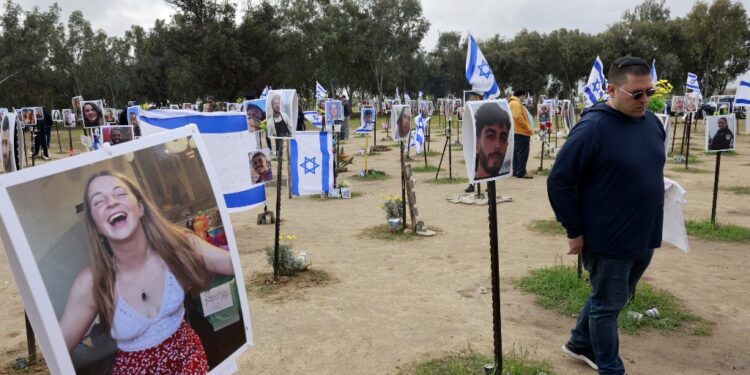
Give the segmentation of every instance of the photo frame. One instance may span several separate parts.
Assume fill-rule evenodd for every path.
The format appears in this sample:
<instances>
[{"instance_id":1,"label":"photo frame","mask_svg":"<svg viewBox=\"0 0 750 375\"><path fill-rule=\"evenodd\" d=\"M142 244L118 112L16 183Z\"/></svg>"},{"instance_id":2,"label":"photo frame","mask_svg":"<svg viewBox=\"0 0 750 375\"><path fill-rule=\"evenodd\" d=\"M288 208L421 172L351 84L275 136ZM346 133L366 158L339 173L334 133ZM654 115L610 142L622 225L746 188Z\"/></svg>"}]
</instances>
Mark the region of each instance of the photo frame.
<instances>
[{"instance_id":1,"label":"photo frame","mask_svg":"<svg viewBox=\"0 0 750 375\"><path fill-rule=\"evenodd\" d=\"M260 129L261 122L266 119L266 99L265 98L261 99L257 99L245 101L243 106L247 117L248 127L249 131L259 131Z\"/></svg>"},{"instance_id":2,"label":"photo frame","mask_svg":"<svg viewBox=\"0 0 750 375\"><path fill-rule=\"evenodd\" d=\"M248 160L250 164L251 180L254 184L264 184L273 181L273 170L271 160L271 154L270 149L263 149L261 150L256 150L248 152Z\"/></svg>"},{"instance_id":3,"label":"photo frame","mask_svg":"<svg viewBox=\"0 0 750 375\"><path fill-rule=\"evenodd\" d=\"M700 100L696 93L689 93L685 95L685 104L684 108L685 112L696 112L700 107Z\"/></svg>"},{"instance_id":4,"label":"photo frame","mask_svg":"<svg viewBox=\"0 0 750 375\"><path fill-rule=\"evenodd\" d=\"M391 134L394 141L404 140L408 139L412 126L412 114L410 105L394 105L391 112L390 122Z\"/></svg>"},{"instance_id":5,"label":"photo frame","mask_svg":"<svg viewBox=\"0 0 750 375\"><path fill-rule=\"evenodd\" d=\"M24 107L20 109L21 116L20 120L24 127L35 126L37 125L36 107Z\"/></svg>"},{"instance_id":6,"label":"photo frame","mask_svg":"<svg viewBox=\"0 0 750 375\"><path fill-rule=\"evenodd\" d=\"M51 113L51 118L53 122L60 122L62 121L61 114L60 110L52 110Z\"/></svg>"},{"instance_id":7,"label":"photo frame","mask_svg":"<svg viewBox=\"0 0 750 375\"><path fill-rule=\"evenodd\" d=\"M105 108L104 111L104 120L106 124L117 124L117 122L116 109L112 108Z\"/></svg>"},{"instance_id":8,"label":"photo frame","mask_svg":"<svg viewBox=\"0 0 750 375\"><path fill-rule=\"evenodd\" d=\"M233 103L229 102L227 103L226 104L226 111L229 112L238 112L240 111L239 107L239 103Z\"/></svg>"},{"instance_id":9,"label":"photo frame","mask_svg":"<svg viewBox=\"0 0 750 375\"><path fill-rule=\"evenodd\" d=\"M510 177L512 170L513 156L514 122L510 108L506 100L494 100L468 101L464 107L465 118L463 122L463 133L464 155L468 178L470 183L485 182Z\"/></svg>"},{"instance_id":10,"label":"photo frame","mask_svg":"<svg viewBox=\"0 0 750 375\"><path fill-rule=\"evenodd\" d=\"M12 112L8 112L3 115L0 121L0 162L5 174L21 169L20 160L20 156L24 154L19 150L18 134L23 134L18 123L16 114Z\"/></svg>"},{"instance_id":11,"label":"photo frame","mask_svg":"<svg viewBox=\"0 0 750 375\"><path fill-rule=\"evenodd\" d=\"M76 116L75 112L71 109L63 109L62 112L62 118L63 126L66 128L75 128L76 124Z\"/></svg>"},{"instance_id":12,"label":"photo frame","mask_svg":"<svg viewBox=\"0 0 750 375\"><path fill-rule=\"evenodd\" d=\"M422 116L424 118L430 117L432 113L431 110L431 102L422 100L421 99L418 103L418 114Z\"/></svg>"},{"instance_id":13,"label":"photo frame","mask_svg":"<svg viewBox=\"0 0 750 375\"><path fill-rule=\"evenodd\" d=\"M706 126L704 150L708 152L731 151L735 150L736 137L737 133L737 122L734 114L711 116L706 116Z\"/></svg>"},{"instance_id":14,"label":"photo frame","mask_svg":"<svg viewBox=\"0 0 750 375\"><path fill-rule=\"evenodd\" d=\"M191 103L182 103L182 109L185 110L192 110L193 108L193 104Z\"/></svg>"},{"instance_id":15,"label":"photo frame","mask_svg":"<svg viewBox=\"0 0 750 375\"><path fill-rule=\"evenodd\" d=\"M366 107L361 109L360 114L360 123L361 123L360 127L356 129L356 133L368 133L373 131L376 121L377 117L376 113L376 109L371 107Z\"/></svg>"},{"instance_id":16,"label":"photo frame","mask_svg":"<svg viewBox=\"0 0 750 375\"><path fill-rule=\"evenodd\" d=\"M343 123L343 106L341 100L329 100L325 102L325 124L330 127L336 132L340 131L341 127Z\"/></svg>"},{"instance_id":17,"label":"photo frame","mask_svg":"<svg viewBox=\"0 0 750 375\"><path fill-rule=\"evenodd\" d=\"M95 196L107 196L109 188L90 187L97 181L114 186L113 195L118 191L130 191L133 201L144 202L141 209L163 219L172 234L186 237L197 249L197 255L209 250L223 259L225 276L208 275L210 280L197 297L187 294L184 304L184 323L165 341L190 329L201 341L209 374L224 374L236 369L236 360L252 343L251 324L241 264L230 217L217 189L215 172L204 160L208 150L193 125L124 144L120 147L86 153L34 168L0 176L0 238L23 303L50 372L63 374L84 373L105 373L113 367L112 357L116 347L109 333L117 333L117 316L113 320L116 329L103 331L100 320L93 320L80 341L77 334L61 328L71 321L61 318L72 305L67 304L72 288L79 288L76 278L88 270L98 253L88 249L97 245L87 233L86 222L99 220L98 208L93 208ZM115 304L128 303L128 283L119 282L117 288L124 293ZM31 192L50 194L67 190L65 197L41 198ZM129 213L135 208L118 199L118 210ZM194 231L185 230L185 211L195 213L187 218ZM218 227L206 228L207 213ZM135 225L151 226L138 217ZM73 345L70 352L63 331ZM37 225L42 225L48 230L40 234ZM177 145L186 145L180 152L175 149ZM83 196L91 189L97 193ZM156 249L152 256L162 257ZM104 242L111 232L104 232ZM170 194L159 194L169 188ZM169 279L165 270L165 286Z\"/></svg>"},{"instance_id":18,"label":"photo frame","mask_svg":"<svg viewBox=\"0 0 750 375\"><path fill-rule=\"evenodd\" d=\"M685 96L674 96L672 97L671 106L671 111L675 113L681 113L685 112Z\"/></svg>"},{"instance_id":19,"label":"photo frame","mask_svg":"<svg viewBox=\"0 0 750 375\"><path fill-rule=\"evenodd\" d=\"M103 101L101 100L88 100L81 102L81 107L82 119L84 128L96 128L104 125L105 123Z\"/></svg>"},{"instance_id":20,"label":"photo frame","mask_svg":"<svg viewBox=\"0 0 750 375\"><path fill-rule=\"evenodd\" d=\"M133 130L134 138L137 138L141 136L140 126L139 125L140 107L136 105L137 106L131 106L126 109L127 125L133 126Z\"/></svg>"},{"instance_id":21,"label":"photo frame","mask_svg":"<svg viewBox=\"0 0 750 375\"><path fill-rule=\"evenodd\" d=\"M286 89L282 90L270 90L266 99L266 113L267 133L270 138L289 139L294 138L298 113L298 97L295 90L291 89Z\"/></svg>"},{"instance_id":22,"label":"photo frame","mask_svg":"<svg viewBox=\"0 0 750 375\"><path fill-rule=\"evenodd\" d=\"M108 143L112 146L131 141L134 139L133 126L129 125L114 125L110 126L101 127L101 135L103 143Z\"/></svg>"},{"instance_id":23,"label":"photo frame","mask_svg":"<svg viewBox=\"0 0 750 375\"><path fill-rule=\"evenodd\" d=\"M44 120L44 112L43 107L39 106L38 107L34 107L36 119L39 121Z\"/></svg>"}]
</instances>

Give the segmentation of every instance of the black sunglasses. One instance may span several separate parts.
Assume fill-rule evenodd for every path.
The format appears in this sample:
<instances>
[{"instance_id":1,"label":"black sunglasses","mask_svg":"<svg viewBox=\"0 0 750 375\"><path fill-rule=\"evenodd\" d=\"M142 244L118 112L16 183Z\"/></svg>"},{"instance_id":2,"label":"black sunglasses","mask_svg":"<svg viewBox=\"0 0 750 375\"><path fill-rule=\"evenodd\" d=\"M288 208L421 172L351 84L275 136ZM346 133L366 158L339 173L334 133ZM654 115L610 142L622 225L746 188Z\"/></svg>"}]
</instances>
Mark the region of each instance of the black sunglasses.
<instances>
[{"instance_id":1,"label":"black sunglasses","mask_svg":"<svg viewBox=\"0 0 750 375\"><path fill-rule=\"evenodd\" d=\"M638 100L644 96L649 97L653 96L656 92L656 89L654 88L653 87L645 91L641 90L631 93L619 87L618 88L619 90L633 98L634 100Z\"/></svg>"}]
</instances>

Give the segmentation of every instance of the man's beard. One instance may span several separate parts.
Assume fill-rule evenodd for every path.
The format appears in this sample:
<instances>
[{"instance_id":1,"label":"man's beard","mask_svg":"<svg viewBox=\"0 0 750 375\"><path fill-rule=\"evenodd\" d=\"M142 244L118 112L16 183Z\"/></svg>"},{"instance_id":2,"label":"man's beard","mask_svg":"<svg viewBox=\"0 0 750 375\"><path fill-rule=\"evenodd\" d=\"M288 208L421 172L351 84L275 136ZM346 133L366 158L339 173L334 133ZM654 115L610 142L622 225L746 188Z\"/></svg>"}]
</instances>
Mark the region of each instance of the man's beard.
<instances>
[{"instance_id":1,"label":"man's beard","mask_svg":"<svg viewBox=\"0 0 750 375\"><path fill-rule=\"evenodd\" d=\"M504 154L500 152L494 152L489 155L485 155L481 150L478 154L479 158L479 162L482 167L484 171L488 173L488 175L493 176L498 175L503 163L504 159ZM497 155L500 160L496 167L491 167L489 163L490 156L495 156L493 155Z\"/></svg>"}]
</instances>

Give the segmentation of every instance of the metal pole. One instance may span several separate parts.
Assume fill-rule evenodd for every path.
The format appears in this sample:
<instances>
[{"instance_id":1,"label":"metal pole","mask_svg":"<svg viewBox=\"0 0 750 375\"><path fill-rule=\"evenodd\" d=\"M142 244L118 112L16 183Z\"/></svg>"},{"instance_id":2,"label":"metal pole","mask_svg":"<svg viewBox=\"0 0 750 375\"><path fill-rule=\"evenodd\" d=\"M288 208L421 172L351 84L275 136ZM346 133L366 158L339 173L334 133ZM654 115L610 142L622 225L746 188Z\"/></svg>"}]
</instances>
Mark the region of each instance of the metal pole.
<instances>
[{"instance_id":1,"label":"metal pole","mask_svg":"<svg viewBox=\"0 0 750 375\"><path fill-rule=\"evenodd\" d=\"M721 151L718 151L716 157L715 176L714 181L713 196L712 205L711 222L714 226L716 223L716 213L718 193L719 178L721 157L722 153Z\"/></svg>"},{"instance_id":2,"label":"metal pole","mask_svg":"<svg viewBox=\"0 0 750 375\"><path fill-rule=\"evenodd\" d=\"M27 349L28 353L29 363L34 363L36 360L36 350L35 335L32 327L26 313L24 313L25 319L26 328L27 344Z\"/></svg>"},{"instance_id":3,"label":"metal pole","mask_svg":"<svg viewBox=\"0 0 750 375\"><path fill-rule=\"evenodd\" d=\"M452 145L450 142L452 139L452 117L449 122L448 131L448 135L447 133L449 147L448 148L448 154L449 174L449 179L452 180Z\"/></svg>"},{"instance_id":4,"label":"metal pole","mask_svg":"<svg viewBox=\"0 0 750 375\"><path fill-rule=\"evenodd\" d=\"M292 196L291 181L291 165L288 161L287 166L287 174L289 177L287 180L287 184L286 184L288 191L288 195L289 199L292 199L293 195ZM287 149L286 147L287 160L291 161L290 157L290 153L289 140L285 140L283 141L286 142Z\"/></svg>"},{"instance_id":5,"label":"metal pole","mask_svg":"<svg viewBox=\"0 0 750 375\"><path fill-rule=\"evenodd\" d=\"M406 227L406 206L405 193L406 179L404 159L404 143L402 138L400 141L401 175L402 202L402 226L401 230L403 231Z\"/></svg>"},{"instance_id":6,"label":"metal pole","mask_svg":"<svg viewBox=\"0 0 750 375\"><path fill-rule=\"evenodd\" d=\"M281 217L280 213L281 201L280 194L281 196L281 182L283 158L283 140L279 139L276 139L277 155L277 173L276 196L276 216L275 227L274 250L274 274L273 278L276 283L279 279L279 247L280 225Z\"/></svg>"},{"instance_id":7,"label":"metal pole","mask_svg":"<svg viewBox=\"0 0 750 375\"><path fill-rule=\"evenodd\" d=\"M494 345L495 367L497 375L502 373L502 344L500 291L499 276L499 256L497 210L495 181L489 181L487 184L489 220L490 238L492 297L493 315L493 331Z\"/></svg>"},{"instance_id":8,"label":"metal pole","mask_svg":"<svg viewBox=\"0 0 750 375\"><path fill-rule=\"evenodd\" d=\"M441 169L442 163L443 160L446 152L446 148L449 146L449 142L450 138L446 137L446 138L443 150L441 154L441 157L439 162L438 169L436 172L435 179L437 179Z\"/></svg>"},{"instance_id":9,"label":"metal pole","mask_svg":"<svg viewBox=\"0 0 750 375\"><path fill-rule=\"evenodd\" d=\"M62 151L61 140L59 131L58 122L55 122L55 129L57 134L58 142L60 153L62 153ZM48 146L49 148L49 145Z\"/></svg>"},{"instance_id":10,"label":"metal pole","mask_svg":"<svg viewBox=\"0 0 750 375\"><path fill-rule=\"evenodd\" d=\"M70 127L68 127L69 143L69 156L72 156L74 153L73 143L72 136L72 132Z\"/></svg>"},{"instance_id":11,"label":"metal pole","mask_svg":"<svg viewBox=\"0 0 750 375\"><path fill-rule=\"evenodd\" d=\"M542 146L540 159L540 163L539 172L542 172L543 170L543 162L544 158L545 144L544 137L543 134L541 138L542 140Z\"/></svg>"},{"instance_id":12,"label":"metal pole","mask_svg":"<svg viewBox=\"0 0 750 375\"><path fill-rule=\"evenodd\" d=\"M693 120L693 114L692 112L688 115L689 117L689 122L687 126L687 138L686 145L685 166L686 171L688 168L688 164L690 148L691 128L691 127Z\"/></svg>"},{"instance_id":13,"label":"metal pole","mask_svg":"<svg viewBox=\"0 0 750 375\"><path fill-rule=\"evenodd\" d=\"M675 119L673 129L673 133L671 149L670 154L673 154L674 150L676 134L677 126L676 118L678 118L675 115Z\"/></svg>"}]
</instances>

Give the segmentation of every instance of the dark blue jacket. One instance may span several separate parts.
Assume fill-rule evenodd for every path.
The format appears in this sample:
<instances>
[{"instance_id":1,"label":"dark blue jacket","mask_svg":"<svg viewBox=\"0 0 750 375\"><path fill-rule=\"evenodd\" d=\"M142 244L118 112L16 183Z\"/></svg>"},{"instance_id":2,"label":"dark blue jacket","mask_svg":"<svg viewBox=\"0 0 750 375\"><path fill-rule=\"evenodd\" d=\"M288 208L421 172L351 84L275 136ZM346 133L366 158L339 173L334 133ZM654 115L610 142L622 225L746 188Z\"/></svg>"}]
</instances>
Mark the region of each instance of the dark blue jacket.
<instances>
[{"instance_id":1,"label":"dark blue jacket","mask_svg":"<svg viewBox=\"0 0 750 375\"><path fill-rule=\"evenodd\" d=\"M549 200L557 218L567 230L568 239L583 235L585 252L616 258L636 257L651 249L660 247L662 238L664 194L663 171L665 160L664 142L666 134L658 118L650 112L639 118L631 118L601 102L584 113L581 120L573 129L557 157L547 182Z\"/></svg>"}]
</instances>

